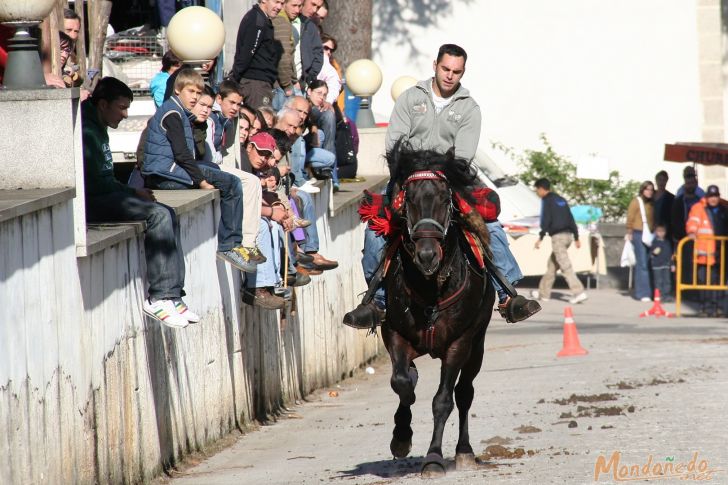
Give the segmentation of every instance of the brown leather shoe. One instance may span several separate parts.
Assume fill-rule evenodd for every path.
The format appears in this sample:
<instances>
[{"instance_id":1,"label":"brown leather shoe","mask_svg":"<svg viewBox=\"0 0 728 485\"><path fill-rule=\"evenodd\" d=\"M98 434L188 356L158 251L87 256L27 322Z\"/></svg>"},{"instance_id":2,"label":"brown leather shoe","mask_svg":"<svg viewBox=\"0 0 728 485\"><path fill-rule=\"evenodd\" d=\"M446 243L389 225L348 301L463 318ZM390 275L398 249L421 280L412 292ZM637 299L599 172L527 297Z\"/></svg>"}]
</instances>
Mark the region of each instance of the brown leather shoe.
<instances>
[{"instance_id":1,"label":"brown leather shoe","mask_svg":"<svg viewBox=\"0 0 728 485\"><path fill-rule=\"evenodd\" d=\"M318 253L310 253L311 256L313 256L313 265L319 269L324 270L329 270L334 269L338 267L338 262L331 260L327 259Z\"/></svg>"},{"instance_id":2,"label":"brown leather shoe","mask_svg":"<svg viewBox=\"0 0 728 485\"><path fill-rule=\"evenodd\" d=\"M324 272L320 269L314 268L306 268L301 265L296 265L296 272L304 275L313 276L321 275Z\"/></svg>"},{"instance_id":3,"label":"brown leather shoe","mask_svg":"<svg viewBox=\"0 0 728 485\"><path fill-rule=\"evenodd\" d=\"M247 289L243 290L242 299L245 303L267 309L272 310L277 310L285 308L285 299L273 294L268 288L256 288L254 289Z\"/></svg>"}]
</instances>

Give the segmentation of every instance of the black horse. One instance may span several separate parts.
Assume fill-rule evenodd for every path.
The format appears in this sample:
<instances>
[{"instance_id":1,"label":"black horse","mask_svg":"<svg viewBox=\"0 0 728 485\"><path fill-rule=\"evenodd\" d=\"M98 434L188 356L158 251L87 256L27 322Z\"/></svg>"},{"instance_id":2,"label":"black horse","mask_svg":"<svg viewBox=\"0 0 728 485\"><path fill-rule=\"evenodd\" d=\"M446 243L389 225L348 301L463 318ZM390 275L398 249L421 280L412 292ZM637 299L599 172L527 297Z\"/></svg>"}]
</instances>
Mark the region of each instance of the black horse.
<instances>
[{"instance_id":1,"label":"black horse","mask_svg":"<svg viewBox=\"0 0 728 485\"><path fill-rule=\"evenodd\" d=\"M392 361L391 387L400 397L390 449L396 458L406 457L411 450L412 436L410 407L415 401L417 371L413 361L418 357L427 354L442 361L439 389L433 399L434 430L428 453L422 468L423 477L445 475L445 466L441 448L444 426L456 403L459 416L459 438L456 450L456 465L457 469L472 468L476 463L468 432L468 414L474 395L473 381L480 370L483 358L485 333L493 311L495 293L490 280L471 255L460 228L462 223L454 203L454 192L468 200L477 178L470 162L454 157L452 151L445 154L428 151L410 151L397 147L388 154L393 186L393 223L400 229L390 238L385 281L387 296L386 318L382 326L383 339Z\"/></svg>"}]
</instances>

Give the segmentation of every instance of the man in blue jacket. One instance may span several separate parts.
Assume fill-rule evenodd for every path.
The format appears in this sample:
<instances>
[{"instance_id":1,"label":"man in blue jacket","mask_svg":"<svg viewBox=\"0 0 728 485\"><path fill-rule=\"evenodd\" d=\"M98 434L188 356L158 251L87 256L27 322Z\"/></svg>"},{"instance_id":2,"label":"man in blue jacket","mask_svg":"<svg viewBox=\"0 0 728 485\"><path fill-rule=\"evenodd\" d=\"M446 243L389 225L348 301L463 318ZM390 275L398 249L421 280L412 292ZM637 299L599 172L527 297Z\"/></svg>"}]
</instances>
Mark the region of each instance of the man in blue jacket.
<instances>
[{"instance_id":1,"label":"man in blue jacket","mask_svg":"<svg viewBox=\"0 0 728 485\"><path fill-rule=\"evenodd\" d=\"M148 133L145 145L142 174L148 187L168 190L197 188L204 189L219 189L221 194L220 209L221 214L218 229L218 257L244 272L255 272L255 265L244 254L242 246L242 218L243 214L242 185L237 177L212 167L198 164L194 155L194 141L191 121L194 117L190 110L195 106L204 87L202 77L192 69L181 69L176 79L174 87L175 94L162 104L148 124Z\"/></svg>"}]
</instances>

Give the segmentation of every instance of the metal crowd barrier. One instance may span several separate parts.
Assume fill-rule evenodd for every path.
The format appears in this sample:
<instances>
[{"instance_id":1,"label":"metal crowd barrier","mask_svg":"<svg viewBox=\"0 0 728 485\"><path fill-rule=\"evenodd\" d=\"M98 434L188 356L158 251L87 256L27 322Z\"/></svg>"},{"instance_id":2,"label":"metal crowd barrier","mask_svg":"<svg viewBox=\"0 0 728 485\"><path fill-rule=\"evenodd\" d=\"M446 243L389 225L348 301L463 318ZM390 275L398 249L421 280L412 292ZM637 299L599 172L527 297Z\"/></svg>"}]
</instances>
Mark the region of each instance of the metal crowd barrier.
<instances>
[{"instance_id":1,"label":"metal crowd barrier","mask_svg":"<svg viewBox=\"0 0 728 485\"><path fill-rule=\"evenodd\" d=\"M676 252L676 313L678 317L681 315L681 308L682 292L688 290L728 290L728 285L726 281L726 245L728 242L728 236L699 236L695 239L686 237L679 241ZM702 241L707 240L716 240L715 262L711 265L700 264L694 258L695 244L698 240ZM691 245L693 250L689 255L691 257L689 274L693 277L687 282L683 281L684 272L683 259L685 257L684 252L686 244ZM698 284L698 267L705 266L705 282ZM712 274L714 265L718 267L718 276L717 281L713 281Z\"/></svg>"}]
</instances>

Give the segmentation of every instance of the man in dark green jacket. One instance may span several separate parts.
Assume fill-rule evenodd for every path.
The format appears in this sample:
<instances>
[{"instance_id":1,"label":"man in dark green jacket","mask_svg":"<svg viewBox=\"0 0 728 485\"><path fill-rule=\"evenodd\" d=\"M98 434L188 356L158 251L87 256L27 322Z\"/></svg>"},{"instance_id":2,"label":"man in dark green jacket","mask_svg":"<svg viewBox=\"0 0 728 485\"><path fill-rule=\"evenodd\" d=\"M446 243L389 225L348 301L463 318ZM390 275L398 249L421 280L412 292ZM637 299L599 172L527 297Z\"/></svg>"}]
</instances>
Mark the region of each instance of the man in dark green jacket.
<instances>
[{"instance_id":1,"label":"man in dark green jacket","mask_svg":"<svg viewBox=\"0 0 728 485\"><path fill-rule=\"evenodd\" d=\"M113 175L113 163L107 128L117 128L120 122L127 117L127 111L133 99L132 91L122 82L112 77L105 77L98 84L91 97L81 104L82 111L84 170L87 220L91 222L142 221L146 222L145 250L149 290L142 306L145 313L169 326L184 327L190 322L199 322L199 317L189 310L182 299L184 282L185 266L180 244L179 227L173 210L155 201L153 192L148 189L135 189L118 181Z\"/></svg>"}]
</instances>

